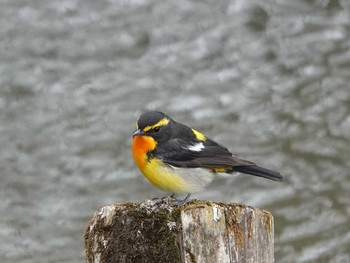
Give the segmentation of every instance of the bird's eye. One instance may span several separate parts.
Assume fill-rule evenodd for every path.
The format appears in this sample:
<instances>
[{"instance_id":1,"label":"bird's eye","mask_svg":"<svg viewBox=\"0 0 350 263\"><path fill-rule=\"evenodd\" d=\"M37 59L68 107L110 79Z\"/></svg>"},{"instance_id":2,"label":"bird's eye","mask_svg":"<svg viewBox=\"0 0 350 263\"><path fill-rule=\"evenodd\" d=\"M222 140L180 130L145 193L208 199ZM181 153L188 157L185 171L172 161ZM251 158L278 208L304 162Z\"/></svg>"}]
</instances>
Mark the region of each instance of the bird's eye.
<instances>
[{"instance_id":1,"label":"bird's eye","mask_svg":"<svg viewBox=\"0 0 350 263\"><path fill-rule=\"evenodd\" d=\"M160 127L156 127L152 130L154 130L155 133L156 131L156 133L160 131Z\"/></svg>"}]
</instances>

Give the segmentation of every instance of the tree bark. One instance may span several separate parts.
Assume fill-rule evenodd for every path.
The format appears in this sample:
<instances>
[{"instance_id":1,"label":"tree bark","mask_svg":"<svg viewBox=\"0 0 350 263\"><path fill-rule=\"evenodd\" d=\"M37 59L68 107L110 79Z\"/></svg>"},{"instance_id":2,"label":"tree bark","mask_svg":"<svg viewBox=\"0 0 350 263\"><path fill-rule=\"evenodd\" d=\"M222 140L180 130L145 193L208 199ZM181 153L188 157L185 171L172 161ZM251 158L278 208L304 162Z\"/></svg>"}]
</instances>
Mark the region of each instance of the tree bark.
<instances>
[{"instance_id":1,"label":"tree bark","mask_svg":"<svg viewBox=\"0 0 350 263\"><path fill-rule=\"evenodd\" d=\"M172 206L167 199L160 201L147 200L141 203L119 203L104 207L100 211L96 212L85 231L85 241L86 263L137 262L149 263L162 262L181 262L185 263L204 262L222 263L229 262L256 262L269 263L274 262L274 254L273 217L269 212L251 207L233 203L202 201L192 201L182 206Z\"/></svg>"}]
</instances>

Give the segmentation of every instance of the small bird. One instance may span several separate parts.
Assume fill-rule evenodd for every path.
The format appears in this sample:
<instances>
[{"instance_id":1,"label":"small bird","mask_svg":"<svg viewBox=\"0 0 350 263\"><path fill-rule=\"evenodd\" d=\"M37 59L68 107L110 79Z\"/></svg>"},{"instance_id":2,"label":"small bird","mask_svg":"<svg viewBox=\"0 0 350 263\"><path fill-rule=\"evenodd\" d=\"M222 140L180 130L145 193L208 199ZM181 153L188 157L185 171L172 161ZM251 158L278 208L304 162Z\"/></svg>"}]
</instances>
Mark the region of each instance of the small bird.
<instances>
[{"instance_id":1,"label":"small bird","mask_svg":"<svg viewBox=\"0 0 350 263\"><path fill-rule=\"evenodd\" d=\"M133 135L132 150L134 159L138 167L145 177L155 186L164 191L171 192L174 194L188 194L182 203L187 202L190 194L203 190L214 178L216 173L230 173L239 172L265 178L272 180L282 182L283 178L279 172L263 168L250 161L240 159L236 157L224 146L214 141L198 131L175 121L164 113L157 111L151 111L145 113L140 116L137 122L137 128Z\"/></svg>"}]
</instances>

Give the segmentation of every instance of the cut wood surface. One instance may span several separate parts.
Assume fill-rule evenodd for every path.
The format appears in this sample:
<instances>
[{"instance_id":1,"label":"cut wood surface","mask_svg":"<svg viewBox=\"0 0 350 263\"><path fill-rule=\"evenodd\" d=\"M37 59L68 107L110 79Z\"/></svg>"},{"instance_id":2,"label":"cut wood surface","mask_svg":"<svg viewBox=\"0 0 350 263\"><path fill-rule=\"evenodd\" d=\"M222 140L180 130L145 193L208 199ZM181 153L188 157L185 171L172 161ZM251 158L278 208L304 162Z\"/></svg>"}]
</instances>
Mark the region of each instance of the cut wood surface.
<instances>
[{"instance_id":1,"label":"cut wood surface","mask_svg":"<svg viewBox=\"0 0 350 263\"><path fill-rule=\"evenodd\" d=\"M148 200L141 203L119 203L104 207L100 211L96 212L85 231L85 241L86 263L139 262L182 262L186 263L203 262L258 262L267 263L274 262L274 254L273 217L269 212L251 207L233 203L202 201L192 201L182 206L171 206L168 199L152 201Z\"/></svg>"}]
</instances>

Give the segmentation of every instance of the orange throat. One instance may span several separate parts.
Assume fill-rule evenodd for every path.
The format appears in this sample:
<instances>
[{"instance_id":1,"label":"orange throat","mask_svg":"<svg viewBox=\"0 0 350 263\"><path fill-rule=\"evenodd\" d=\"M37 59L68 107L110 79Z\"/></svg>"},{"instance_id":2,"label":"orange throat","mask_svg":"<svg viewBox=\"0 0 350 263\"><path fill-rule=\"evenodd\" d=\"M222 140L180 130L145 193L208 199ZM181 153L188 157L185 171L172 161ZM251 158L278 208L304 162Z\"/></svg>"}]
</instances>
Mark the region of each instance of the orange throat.
<instances>
[{"instance_id":1,"label":"orange throat","mask_svg":"<svg viewBox=\"0 0 350 263\"><path fill-rule=\"evenodd\" d=\"M147 153L155 149L156 145L156 143L152 137L148 136L135 136L133 139L132 146L132 150L134 159L137 165L141 171L143 170L147 162Z\"/></svg>"}]
</instances>

